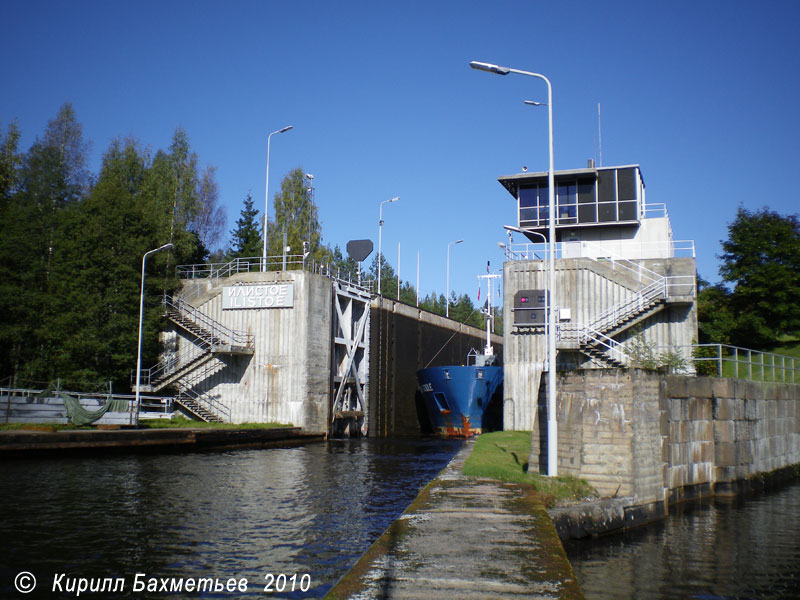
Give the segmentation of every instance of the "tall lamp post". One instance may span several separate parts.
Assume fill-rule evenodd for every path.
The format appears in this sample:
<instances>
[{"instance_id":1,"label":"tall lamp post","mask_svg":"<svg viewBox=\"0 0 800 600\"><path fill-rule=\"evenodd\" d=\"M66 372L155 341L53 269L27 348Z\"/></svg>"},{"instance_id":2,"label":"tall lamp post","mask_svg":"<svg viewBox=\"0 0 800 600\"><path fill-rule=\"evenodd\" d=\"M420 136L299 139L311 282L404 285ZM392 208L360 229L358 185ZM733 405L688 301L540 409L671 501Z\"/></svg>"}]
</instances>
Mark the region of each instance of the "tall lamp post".
<instances>
[{"instance_id":1,"label":"tall lamp post","mask_svg":"<svg viewBox=\"0 0 800 600\"><path fill-rule=\"evenodd\" d=\"M548 289L551 296L551 305L548 317L549 336L548 341L548 476L557 476L557 450L556 385L555 314L553 308L555 301L554 295L555 285L554 265L555 259L555 227L553 125L552 87L548 78L542 74L505 67L487 63L472 61L469 66L475 69L503 75L514 73L539 78L547 84L548 96L549 167L548 174L548 244L549 264Z\"/></svg>"},{"instance_id":2,"label":"tall lamp post","mask_svg":"<svg viewBox=\"0 0 800 600\"><path fill-rule=\"evenodd\" d=\"M450 318L449 317L450 291L450 247L453 245L462 243L464 239L459 239L459 240L448 243L447 252L447 259L446 282L446 317Z\"/></svg>"},{"instance_id":3,"label":"tall lamp post","mask_svg":"<svg viewBox=\"0 0 800 600\"><path fill-rule=\"evenodd\" d=\"M272 132L268 135L267 142L266 169L265 196L265 206L263 231L262 272L267 271L267 245L268 217L269 191L268 187L269 177L269 168L270 142L272 135L286 132L294 128L290 125L278 130Z\"/></svg>"},{"instance_id":4,"label":"tall lamp post","mask_svg":"<svg viewBox=\"0 0 800 600\"><path fill-rule=\"evenodd\" d=\"M398 201L400 197L395 197L388 200L385 200L380 203L379 212L379 237L378 260L378 288L377 290L378 294L382 296L381 283L382 261L382 254L381 250L382 238L382 227L384 222L382 218L382 208L384 204Z\"/></svg>"},{"instance_id":5,"label":"tall lamp post","mask_svg":"<svg viewBox=\"0 0 800 600\"><path fill-rule=\"evenodd\" d=\"M164 250L173 248L174 244L170 242L152 250L148 251L143 255L142 263L141 285L139 318L138 339L135 395L136 415L136 425L138 426L141 403L140 395L141 379L142 338L143 336L143 316L146 260L149 255Z\"/></svg>"}]
</instances>

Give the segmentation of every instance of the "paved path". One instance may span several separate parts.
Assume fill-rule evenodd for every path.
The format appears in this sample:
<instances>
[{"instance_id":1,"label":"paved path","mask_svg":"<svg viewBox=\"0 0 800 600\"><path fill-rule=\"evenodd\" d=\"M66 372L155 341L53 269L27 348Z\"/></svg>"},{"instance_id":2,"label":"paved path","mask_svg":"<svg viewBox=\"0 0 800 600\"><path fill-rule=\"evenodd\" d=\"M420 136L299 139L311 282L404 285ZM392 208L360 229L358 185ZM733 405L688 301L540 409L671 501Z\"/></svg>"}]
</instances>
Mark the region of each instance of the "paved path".
<instances>
[{"instance_id":1,"label":"paved path","mask_svg":"<svg viewBox=\"0 0 800 600\"><path fill-rule=\"evenodd\" d=\"M328 598L375 599L445 599L449 600L539 598L583 598L556 531L536 493L529 487L464 477L460 469L474 445L468 442L441 474L423 490L416 500L367 552L354 567L329 593Z\"/></svg>"}]
</instances>

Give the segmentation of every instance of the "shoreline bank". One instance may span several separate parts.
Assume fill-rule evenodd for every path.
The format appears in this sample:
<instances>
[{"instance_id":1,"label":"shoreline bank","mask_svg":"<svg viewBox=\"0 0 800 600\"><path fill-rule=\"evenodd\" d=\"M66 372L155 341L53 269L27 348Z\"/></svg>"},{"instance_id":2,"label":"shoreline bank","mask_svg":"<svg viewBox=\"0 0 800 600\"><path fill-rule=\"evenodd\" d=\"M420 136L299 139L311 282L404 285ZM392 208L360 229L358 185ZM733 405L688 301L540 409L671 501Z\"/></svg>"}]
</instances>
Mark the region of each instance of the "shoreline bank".
<instances>
[{"instance_id":1,"label":"shoreline bank","mask_svg":"<svg viewBox=\"0 0 800 600\"><path fill-rule=\"evenodd\" d=\"M190 452L212 450L259 448L310 443L325 440L322 434L310 434L297 427L277 427L268 429L224 429L202 428L92 430L45 431L33 430L18 430L0 431L0 459L50 457L67 455L98 456L127 453Z\"/></svg>"},{"instance_id":2,"label":"shoreline bank","mask_svg":"<svg viewBox=\"0 0 800 600\"><path fill-rule=\"evenodd\" d=\"M726 499L746 497L783 486L789 483L800 480L800 463L770 472L744 479L713 485L699 485L682 488L679 494L670 494L670 498L657 502L642 502L635 497L605 498L564 507L551 508L547 511L561 540L576 539L621 533L666 518L670 512L670 507L703 500Z\"/></svg>"}]
</instances>

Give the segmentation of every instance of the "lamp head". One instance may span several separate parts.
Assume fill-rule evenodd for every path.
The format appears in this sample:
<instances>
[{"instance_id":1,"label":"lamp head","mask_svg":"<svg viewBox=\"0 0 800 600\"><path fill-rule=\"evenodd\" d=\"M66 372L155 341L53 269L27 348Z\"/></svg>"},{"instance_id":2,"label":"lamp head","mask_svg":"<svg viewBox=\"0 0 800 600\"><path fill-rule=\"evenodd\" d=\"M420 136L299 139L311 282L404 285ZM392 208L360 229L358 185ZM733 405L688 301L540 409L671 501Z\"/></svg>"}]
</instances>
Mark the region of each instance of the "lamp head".
<instances>
[{"instance_id":1,"label":"lamp head","mask_svg":"<svg viewBox=\"0 0 800 600\"><path fill-rule=\"evenodd\" d=\"M283 133L292 129L293 129L293 126L289 125L279 130L278 133Z\"/></svg>"},{"instance_id":2,"label":"lamp head","mask_svg":"<svg viewBox=\"0 0 800 600\"><path fill-rule=\"evenodd\" d=\"M506 75L510 73L510 69L505 67L498 66L493 64L475 61L471 61L469 64L471 68L475 69L494 73L502 75Z\"/></svg>"}]
</instances>

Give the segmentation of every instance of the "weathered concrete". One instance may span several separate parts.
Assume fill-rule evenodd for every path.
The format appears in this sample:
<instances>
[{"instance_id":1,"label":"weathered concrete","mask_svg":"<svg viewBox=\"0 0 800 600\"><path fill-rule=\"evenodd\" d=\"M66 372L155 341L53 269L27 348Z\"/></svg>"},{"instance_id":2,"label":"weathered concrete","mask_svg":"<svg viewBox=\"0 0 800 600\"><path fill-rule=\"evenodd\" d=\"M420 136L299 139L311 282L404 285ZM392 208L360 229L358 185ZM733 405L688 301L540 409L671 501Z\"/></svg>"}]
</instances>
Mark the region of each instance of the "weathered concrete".
<instances>
[{"instance_id":1,"label":"weathered concrete","mask_svg":"<svg viewBox=\"0 0 800 600\"><path fill-rule=\"evenodd\" d=\"M604 496L633 498L626 505L625 512L638 522L663 516L673 503L697 498L731 494L762 486L765 476L800 464L800 385L749 382L740 380L687 377L632 369L579 370L560 374L558 382L558 468L560 474L571 474L585 479ZM539 415L532 439L534 465L546 463L546 394L541 394Z\"/></svg>"},{"instance_id":2,"label":"weathered concrete","mask_svg":"<svg viewBox=\"0 0 800 600\"><path fill-rule=\"evenodd\" d=\"M540 379L538 375L547 356L547 340L544 327L514 326L514 297L519 290L548 289L548 264L541 260L514 260L504 263L504 360L505 370L504 393L504 425L506 429L531 430L536 419L537 402ZM590 324L594 318L635 297L652 279L640 280L633 271L618 263L587 258L559 258L554 263L555 288L550 302L558 309L569 309L570 315L562 324ZM694 259L688 258L638 260L634 262L664 277L681 277L681 286L670 287L671 301L658 303L634 319L621 321L617 326L602 332L612 337L626 349L635 338L647 344L666 347L691 345L697 338L697 319L696 306L691 295L696 267ZM574 348L570 351L562 347L557 354L558 369L585 369L606 367Z\"/></svg>"},{"instance_id":3,"label":"weathered concrete","mask_svg":"<svg viewBox=\"0 0 800 600\"><path fill-rule=\"evenodd\" d=\"M469 442L433 482L426 486L415 501L325 597L331 598L438 599L583 598L582 594L552 523L532 487L464 477L461 469L474 444Z\"/></svg>"},{"instance_id":4,"label":"weathered concrete","mask_svg":"<svg viewBox=\"0 0 800 600\"><path fill-rule=\"evenodd\" d=\"M195 392L210 396L229 410L231 423L266 422L290 423L311 432L326 433L329 423L332 301L331 280L325 276L299 271L239 273L227 278L185 282L182 295L203 314L227 327L253 334L255 346L253 355L217 355L186 379ZM223 290L230 286L247 286L256 284L293 286L293 302L292 307L223 309ZM162 344L178 355L194 348L193 336L176 327L162 334ZM204 285L199 295L196 287Z\"/></svg>"},{"instance_id":5,"label":"weathered concrete","mask_svg":"<svg viewBox=\"0 0 800 600\"><path fill-rule=\"evenodd\" d=\"M225 326L255 335L253 355L231 356L217 355L192 374L193 390L213 398L229 409L231 422L269 422L290 423L310 432L328 433L330 424L333 305L332 282L328 277L301 271L244 273L208 282L187 281L182 293L200 312ZM370 311L370 356L367 421L370 436L416 435L422 432L417 405L415 372L428 365L463 364L470 348L482 349L485 343L485 331L388 299L373 298ZM293 286L293 307L253 309L223 309L222 292L227 285L284 284ZM193 346L193 336L177 327L162 334L162 344L177 355ZM493 336L496 354L502 354L502 336Z\"/></svg>"},{"instance_id":6,"label":"weathered concrete","mask_svg":"<svg viewBox=\"0 0 800 600\"><path fill-rule=\"evenodd\" d=\"M254 448L300 444L323 440L322 436L303 433L299 428L286 427L266 429L232 429L192 428L120 430L73 430L51 431L37 429L0 431L0 458L55 456L74 454L104 455L114 453L167 452L182 452L215 449Z\"/></svg>"},{"instance_id":7,"label":"weathered concrete","mask_svg":"<svg viewBox=\"0 0 800 600\"><path fill-rule=\"evenodd\" d=\"M372 305L371 321L369 406L370 434L379 437L427 433L424 410L421 406L417 391L416 371L428 366L463 365L470 349L482 350L485 344L485 331L390 299L374 298ZM502 336L492 335L494 353L502 359L503 341Z\"/></svg>"}]
</instances>

